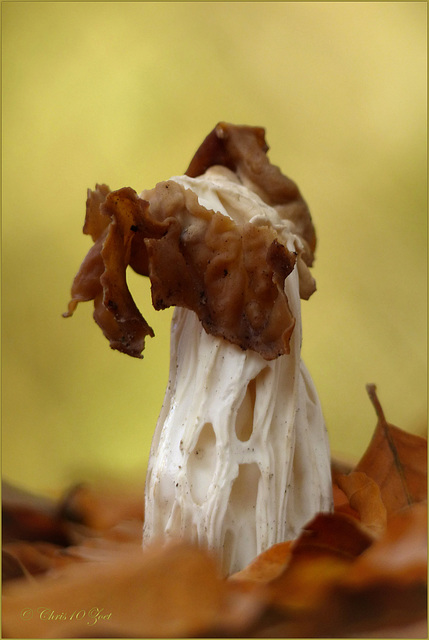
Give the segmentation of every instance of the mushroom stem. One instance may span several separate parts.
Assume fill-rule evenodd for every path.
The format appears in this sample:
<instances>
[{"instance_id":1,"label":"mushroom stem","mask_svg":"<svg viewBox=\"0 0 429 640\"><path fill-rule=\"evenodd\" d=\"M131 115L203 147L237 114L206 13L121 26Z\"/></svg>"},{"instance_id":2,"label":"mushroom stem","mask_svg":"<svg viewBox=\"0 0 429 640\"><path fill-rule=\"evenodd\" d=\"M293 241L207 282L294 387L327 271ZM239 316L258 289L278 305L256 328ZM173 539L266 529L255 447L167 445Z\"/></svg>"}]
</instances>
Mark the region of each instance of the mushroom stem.
<instances>
[{"instance_id":1,"label":"mushroom stem","mask_svg":"<svg viewBox=\"0 0 429 640\"><path fill-rule=\"evenodd\" d=\"M329 444L319 401L314 386L300 357L301 345L299 279L297 267L285 282L286 293L296 322L290 345L290 353L269 362L253 351L245 351L223 339L206 334L194 312L180 308L175 309L171 331L171 356L169 381L153 440L146 482L144 544L160 536L190 539L215 552L220 559L225 575L241 570L257 555L276 543L295 537L306 522L321 510L328 510L332 507Z\"/></svg>"}]
</instances>

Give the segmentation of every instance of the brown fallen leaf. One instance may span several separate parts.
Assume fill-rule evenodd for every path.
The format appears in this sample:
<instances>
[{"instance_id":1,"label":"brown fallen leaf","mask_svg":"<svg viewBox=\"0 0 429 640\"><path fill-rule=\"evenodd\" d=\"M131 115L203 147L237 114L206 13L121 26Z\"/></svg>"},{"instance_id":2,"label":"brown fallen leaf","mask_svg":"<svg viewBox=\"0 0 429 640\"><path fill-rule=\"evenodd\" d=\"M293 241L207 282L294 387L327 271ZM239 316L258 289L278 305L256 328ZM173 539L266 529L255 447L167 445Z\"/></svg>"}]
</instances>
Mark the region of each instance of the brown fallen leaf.
<instances>
[{"instance_id":1,"label":"brown fallen leaf","mask_svg":"<svg viewBox=\"0 0 429 640\"><path fill-rule=\"evenodd\" d=\"M41 540L55 544L66 545L70 543L70 539L67 528L59 514L56 501L38 496L14 486L3 480L2 485L2 543L17 540L25 540L34 541Z\"/></svg>"},{"instance_id":2,"label":"brown fallen leaf","mask_svg":"<svg viewBox=\"0 0 429 640\"><path fill-rule=\"evenodd\" d=\"M339 487L345 494L349 502L351 508L357 512L361 524L376 535L379 535L385 530L387 518L387 512L381 497L380 488L374 480L362 472L353 471L347 475L337 475L336 480Z\"/></svg>"},{"instance_id":3,"label":"brown fallen leaf","mask_svg":"<svg viewBox=\"0 0 429 640\"><path fill-rule=\"evenodd\" d=\"M358 520L359 520L359 514L356 510L351 507L349 499L344 491L340 487L337 482L338 474L333 477L333 501L334 511L338 513L344 513Z\"/></svg>"},{"instance_id":4,"label":"brown fallen leaf","mask_svg":"<svg viewBox=\"0 0 429 640\"><path fill-rule=\"evenodd\" d=\"M104 485L95 487L87 484L80 484L73 487L66 494L60 504L59 513L63 519L79 523L93 529L101 531L107 530L122 522L129 520L143 521L144 505L143 494L144 486L119 486L115 483L105 483Z\"/></svg>"},{"instance_id":5,"label":"brown fallen leaf","mask_svg":"<svg viewBox=\"0 0 429 640\"><path fill-rule=\"evenodd\" d=\"M324 615L320 616L319 628L333 635L344 635L344 631L356 635L364 634L369 630L384 628L394 630L399 627L426 623L427 607L427 506L423 503L413 505L394 515L388 520L385 533L351 564L349 568L325 602Z\"/></svg>"},{"instance_id":6,"label":"brown fallen leaf","mask_svg":"<svg viewBox=\"0 0 429 640\"><path fill-rule=\"evenodd\" d=\"M377 638L384 639L388 638L391 639L395 638L414 639L423 639L428 637L428 629L426 619L408 624L399 624L388 627L379 627L370 631L365 634L366 638Z\"/></svg>"},{"instance_id":7,"label":"brown fallen leaf","mask_svg":"<svg viewBox=\"0 0 429 640\"><path fill-rule=\"evenodd\" d=\"M3 551L9 559L9 566L11 566L12 559L22 568L22 576L36 575L63 568L75 560L70 555L66 553L64 548L47 542L41 542L31 543L23 541L4 544ZM4 575L3 580L16 578L10 571L8 575Z\"/></svg>"},{"instance_id":8,"label":"brown fallen leaf","mask_svg":"<svg viewBox=\"0 0 429 640\"><path fill-rule=\"evenodd\" d=\"M153 545L144 552L120 553L103 563L94 562L70 565L62 579L45 576L39 579L37 586L15 581L9 583L3 590L3 638L105 637L113 632L116 637L192 637L210 634L216 635L225 630L243 634L259 613L261 607L252 595L238 590L219 578L217 563L204 551L188 544L175 543L167 545Z\"/></svg>"},{"instance_id":9,"label":"brown fallen leaf","mask_svg":"<svg viewBox=\"0 0 429 640\"><path fill-rule=\"evenodd\" d=\"M10 553L7 549L3 548L2 551L2 583L8 580L16 579L21 578L29 578L30 574L20 560L14 554Z\"/></svg>"},{"instance_id":10,"label":"brown fallen leaf","mask_svg":"<svg viewBox=\"0 0 429 640\"><path fill-rule=\"evenodd\" d=\"M258 556L246 567L242 570L229 576L229 580L235 581L269 582L280 574L284 569L291 557L292 541L288 541L274 545Z\"/></svg>"},{"instance_id":11,"label":"brown fallen leaf","mask_svg":"<svg viewBox=\"0 0 429 640\"><path fill-rule=\"evenodd\" d=\"M354 471L364 472L377 483L380 488L381 496L387 511L388 516L402 508L415 502L427 500L427 441L423 438L406 432L388 423L385 418L383 410L376 394L376 385L367 385L367 391L376 411L378 418L378 423L372 439L367 450L356 467Z\"/></svg>"},{"instance_id":12,"label":"brown fallen leaf","mask_svg":"<svg viewBox=\"0 0 429 640\"><path fill-rule=\"evenodd\" d=\"M293 545L293 553L315 547L334 550L336 552L346 557L355 558L368 548L371 544L373 539L366 529L364 529L356 519L345 514L335 513L321 513L315 516L313 520L305 526L301 534Z\"/></svg>"},{"instance_id":13,"label":"brown fallen leaf","mask_svg":"<svg viewBox=\"0 0 429 640\"><path fill-rule=\"evenodd\" d=\"M290 560L282 574L265 585L269 595L268 609L259 626L254 629L251 637L371 637L373 631L379 628L395 631L402 627L409 630L411 625L419 630L426 621L427 513L426 504L416 504L392 517L387 523L385 531L377 541L370 537L362 540L362 546L347 542L347 538L354 539L365 534L358 522L350 526L347 533L348 522L339 538L343 540L338 549L332 539L328 521L318 520L316 536L307 537L304 532L293 547ZM343 519L343 514L336 514L332 524ZM399 637L391 632L386 637Z\"/></svg>"},{"instance_id":14,"label":"brown fallen leaf","mask_svg":"<svg viewBox=\"0 0 429 640\"><path fill-rule=\"evenodd\" d=\"M427 504L422 503L412 505L393 515L389 520L384 535L357 559L347 576L346 584L356 586L382 582L391 584L396 583L403 585L416 582L425 583L427 576Z\"/></svg>"},{"instance_id":15,"label":"brown fallen leaf","mask_svg":"<svg viewBox=\"0 0 429 640\"><path fill-rule=\"evenodd\" d=\"M319 514L310 522L297 540L292 546L290 559L282 573L269 583L269 588L271 600L275 605L287 610L313 611L324 598L331 585L336 583L345 573L353 560L367 549L372 544L372 537L360 526L359 522L344 514L332 513L334 514Z\"/></svg>"}]
</instances>

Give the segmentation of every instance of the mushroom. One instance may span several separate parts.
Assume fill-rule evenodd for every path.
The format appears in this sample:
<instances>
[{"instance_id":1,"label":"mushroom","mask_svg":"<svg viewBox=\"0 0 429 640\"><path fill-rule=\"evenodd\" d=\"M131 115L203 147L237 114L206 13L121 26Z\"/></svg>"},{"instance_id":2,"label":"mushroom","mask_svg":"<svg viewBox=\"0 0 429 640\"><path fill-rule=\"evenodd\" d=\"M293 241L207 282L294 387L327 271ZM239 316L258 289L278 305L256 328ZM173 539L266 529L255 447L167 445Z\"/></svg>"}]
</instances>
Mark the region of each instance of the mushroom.
<instances>
[{"instance_id":1,"label":"mushroom","mask_svg":"<svg viewBox=\"0 0 429 640\"><path fill-rule=\"evenodd\" d=\"M310 272L316 241L310 213L295 183L268 161L264 128L219 123L203 142L184 175L171 178L138 195L130 187L111 192L105 184L88 193L84 231L95 240L74 281L67 316L71 315L80 301L94 299L94 317L114 349L140 358L146 337L155 335L134 304L126 282L127 265L151 280L152 304L157 310L173 306L169 380L152 443L146 481L143 545L157 538L186 538L217 553L225 575L239 570L272 544L294 538L315 513L332 509L332 494L329 442L317 392L301 358L301 298L308 299L316 287Z\"/></svg>"}]
</instances>

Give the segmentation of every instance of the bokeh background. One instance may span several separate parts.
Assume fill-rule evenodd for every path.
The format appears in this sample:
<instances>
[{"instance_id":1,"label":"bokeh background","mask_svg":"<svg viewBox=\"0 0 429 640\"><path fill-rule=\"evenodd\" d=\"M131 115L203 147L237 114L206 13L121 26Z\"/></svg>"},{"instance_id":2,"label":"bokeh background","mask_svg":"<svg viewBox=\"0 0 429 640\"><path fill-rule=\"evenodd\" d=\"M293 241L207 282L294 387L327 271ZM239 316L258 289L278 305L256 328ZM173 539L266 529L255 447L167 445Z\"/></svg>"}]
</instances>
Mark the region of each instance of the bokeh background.
<instances>
[{"instance_id":1,"label":"bokeh background","mask_svg":"<svg viewBox=\"0 0 429 640\"><path fill-rule=\"evenodd\" d=\"M335 456L354 461L364 452L377 421L365 390L366 383L375 383L388 420L411 432L426 433L427 186L426 111L426 2L173 2L8 2L2 4L3 53L2 406L3 477L25 488L55 495L74 482L108 477L143 482L152 434L163 398L168 372L170 311L152 311L148 282L131 273L128 281L138 303L157 335L148 341L143 362L112 351L92 319L92 303L81 305L72 319L63 319L72 279L92 241L81 234L87 188L104 181L113 189L132 185L138 192L185 170L200 142L219 120L266 127L270 159L298 183L312 211L320 241L314 271L319 291L303 305L304 357L319 391Z\"/></svg>"}]
</instances>

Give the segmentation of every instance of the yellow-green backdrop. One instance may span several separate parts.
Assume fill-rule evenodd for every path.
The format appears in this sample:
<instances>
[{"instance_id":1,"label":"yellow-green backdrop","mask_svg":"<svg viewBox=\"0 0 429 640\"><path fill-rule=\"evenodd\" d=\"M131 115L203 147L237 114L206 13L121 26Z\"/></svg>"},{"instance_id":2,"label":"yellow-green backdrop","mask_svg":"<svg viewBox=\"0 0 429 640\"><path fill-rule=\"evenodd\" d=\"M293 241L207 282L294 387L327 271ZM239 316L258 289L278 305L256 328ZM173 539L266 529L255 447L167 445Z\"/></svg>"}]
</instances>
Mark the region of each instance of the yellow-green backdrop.
<instances>
[{"instance_id":1,"label":"yellow-green backdrop","mask_svg":"<svg viewBox=\"0 0 429 640\"><path fill-rule=\"evenodd\" d=\"M303 353L321 397L334 454L356 460L364 451L377 421L365 391L365 383L375 382L388 419L407 430L424 433L426 421L426 194L426 2L3 2L2 7L3 53L2 375L3 476L28 489L56 494L72 482L106 476L143 481L151 438L167 380L171 311L153 312L147 281L130 273L130 287L157 335L148 341L143 362L112 351L92 319L92 304L81 305L73 319L64 319L71 281L91 241L81 234L87 188L104 181L113 189L128 185L139 191L184 171L198 145L219 120L266 127L271 160L298 183L311 208L320 241L314 271L319 290L303 307Z\"/></svg>"}]
</instances>

